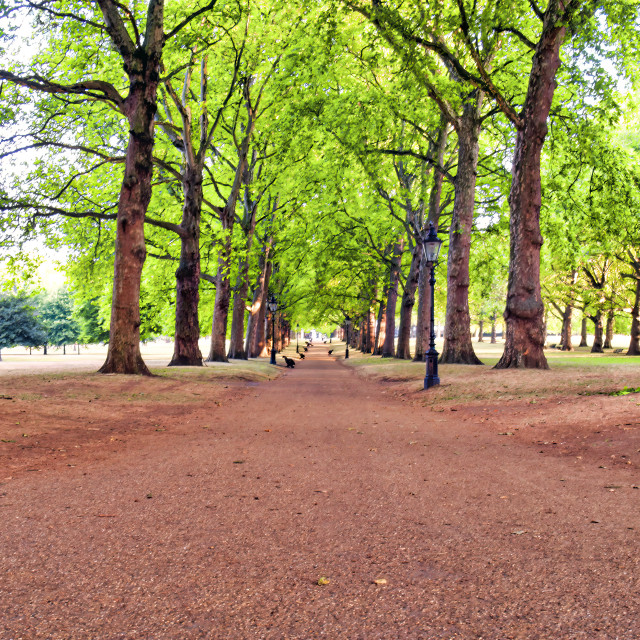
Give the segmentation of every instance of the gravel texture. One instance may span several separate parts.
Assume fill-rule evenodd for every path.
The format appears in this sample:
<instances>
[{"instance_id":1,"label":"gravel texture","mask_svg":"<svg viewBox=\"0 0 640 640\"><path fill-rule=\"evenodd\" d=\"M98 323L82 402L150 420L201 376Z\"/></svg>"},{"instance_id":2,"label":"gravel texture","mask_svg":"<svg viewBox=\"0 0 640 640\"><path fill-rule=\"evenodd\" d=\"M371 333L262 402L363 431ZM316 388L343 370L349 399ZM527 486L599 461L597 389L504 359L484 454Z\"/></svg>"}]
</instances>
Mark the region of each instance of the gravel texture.
<instances>
[{"instance_id":1,"label":"gravel texture","mask_svg":"<svg viewBox=\"0 0 640 640\"><path fill-rule=\"evenodd\" d=\"M0 638L6 640L333 639L637 640L640 636L640 496L637 458L638 404L618 399L620 429L612 464L607 450L592 447L597 431L580 432L579 420L565 428L562 443L506 431L529 415L527 407L491 416L491 406L442 411L422 405L423 392L398 395L391 386L358 377L319 345L274 383L233 383L219 395L180 405L159 401L153 410L95 414L85 424L86 446L67 444L57 456L27 458L13 453L0 458L0 614ZM91 432L110 424L120 425L109 440L90 441ZM8 402L0 405L0 427L9 421ZM585 400L596 413L598 398Z\"/></svg>"}]
</instances>

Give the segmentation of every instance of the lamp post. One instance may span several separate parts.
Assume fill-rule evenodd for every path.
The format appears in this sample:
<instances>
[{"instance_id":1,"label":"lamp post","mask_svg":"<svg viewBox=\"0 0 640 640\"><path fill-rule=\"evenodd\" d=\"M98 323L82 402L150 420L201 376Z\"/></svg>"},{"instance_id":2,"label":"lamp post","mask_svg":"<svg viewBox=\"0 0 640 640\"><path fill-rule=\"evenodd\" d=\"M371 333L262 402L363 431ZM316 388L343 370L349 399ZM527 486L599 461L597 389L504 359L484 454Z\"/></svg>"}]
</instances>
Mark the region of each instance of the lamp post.
<instances>
[{"instance_id":1,"label":"lamp post","mask_svg":"<svg viewBox=\"0 0 640 640\"><path fill-rule=\"evenodd\" d=\"M349 359L349 328L351 324L351 320L349 316L347 315L345 316L346 334L346 344L345 359Z\"/></svg>"},{"instance_id":2,"label":"lamp post","mask_svg":"<svg viewBox=\"0 0 640 640\"><path fill-rule=\"evenodd\" d=\"M299 323L297 323L296 326L296 353L299 353L299 341L298 343L299 335Z\"/></svg>"},{"instance_id":3,"label":"lamp post","mask_svg":"<svg viewBox=\"0 0 640 640\"><path fill-rule=\"evenodd\" d=\"M424 380L424 390L441 383L438 374L438 353L435 348L435 300L434 296L435 282L435 268L442 242L438 237L434 225L430 223L429 233L423 241L423 245L424 257L428 266L430 266L430 279L429 281L431 290L430 311L430 348L426 355L426 376Z\"/></svg>"},{"instance_id":4,"label":"lamp post","mask_svg":"<svg viewBox=\"0 0 640 640\"><path fill-rule=\"evenodd\" d=\"M272 318L272 344L270 364L276 365L275 333L275 314L278 307L276 299L272 293L269 300L268 305Z\"/></svg>"}]
</instances>

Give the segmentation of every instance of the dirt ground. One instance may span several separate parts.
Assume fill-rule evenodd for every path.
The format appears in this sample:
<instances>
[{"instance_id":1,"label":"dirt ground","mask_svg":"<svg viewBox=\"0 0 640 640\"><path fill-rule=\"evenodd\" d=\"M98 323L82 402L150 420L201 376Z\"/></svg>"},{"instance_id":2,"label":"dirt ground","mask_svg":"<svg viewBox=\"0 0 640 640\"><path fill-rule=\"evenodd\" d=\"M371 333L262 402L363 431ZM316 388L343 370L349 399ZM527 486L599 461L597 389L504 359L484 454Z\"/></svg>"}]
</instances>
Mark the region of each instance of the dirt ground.
<instances>
[{"instance_id":1,"label":"dirt ground","mask_svg":"<svg viewBox=\"0 0 640 640\"><path fill-rule=\"evenodd\" d=\"M307 358L269 383L245 375L229 379L176 370L148 379L73 372L0 376L0 636L3 640L378 639L542 639L637 640L640 636L640 394L613 396L601 391L639 383L637 369L616 369L603 384L596 371L483 373L481 394L452 368L451 382L426 392L408 380L366 377L327 354L327 346L313 346Z\"/></svg>"}]
</instances>

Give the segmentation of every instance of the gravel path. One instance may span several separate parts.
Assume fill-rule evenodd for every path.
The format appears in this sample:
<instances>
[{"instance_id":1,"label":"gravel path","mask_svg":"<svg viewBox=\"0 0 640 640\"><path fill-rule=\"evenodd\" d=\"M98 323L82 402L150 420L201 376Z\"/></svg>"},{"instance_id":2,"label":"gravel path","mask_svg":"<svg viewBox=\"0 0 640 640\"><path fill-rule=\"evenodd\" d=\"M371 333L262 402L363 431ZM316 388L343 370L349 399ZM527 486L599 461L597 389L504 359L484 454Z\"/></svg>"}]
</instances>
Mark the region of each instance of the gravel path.
<instances>
[{"instance_id":1,"label":"gravel path","mask_svg":"<svg viewBox=\"0 0 640 640\"><path fill-rule=\"evenodd\" d=\"M274 382L240 388L218 408L189 406L174 427L155 437L135 437L116 455L76 459L76 464L7 478L0 470L0 638L8 640L329 639L542 639L637 640L640 636L639 499L628 469L610 469L605 488L597 469L575 460L540 453L535 447L456 420L455 414L430 411L413 398L396 397L383 384L361 379L315 345L306 360Z\"/></svg>"}]
</instances>

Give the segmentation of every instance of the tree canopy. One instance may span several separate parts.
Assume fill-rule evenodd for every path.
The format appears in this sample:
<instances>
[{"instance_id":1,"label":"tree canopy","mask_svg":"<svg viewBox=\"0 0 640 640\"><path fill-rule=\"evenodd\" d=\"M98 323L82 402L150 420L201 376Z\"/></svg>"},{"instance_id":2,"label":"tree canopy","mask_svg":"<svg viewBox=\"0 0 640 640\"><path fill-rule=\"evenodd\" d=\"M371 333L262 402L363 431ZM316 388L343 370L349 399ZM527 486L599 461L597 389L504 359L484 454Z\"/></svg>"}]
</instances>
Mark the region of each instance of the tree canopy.
<instances>
[{"instance_id":1,"label":"tree canopy","mask_svg":"<svg viewBox=\"0 0 640 640\"><path fill-rule=\"evenodd\" d=\"M471 323L506 320L506 351L499 366L547 367L543 349L549 321L569 322L574 307L598 325L610 317L628 317L632 353L640 349L640 263L637 84L640 31L637 2L546 1L420 2L307 2L271 0L252 2L61 2L9 2L1 7L4 29L0 36L0 161L0 255L12 260L34 237L68 256L66 271L80 324L55 329L50 343L62 344L73 335L110 342L104 371L147 373L138 348L139 339L162 334L176 337L172 364L201 365L198 337L211 330L210 360L253 357L264 350L267 296L277 296L279 331L305 323L334 328L352 318L363 350L401 358L423 358L428 330L429 270L420 249L430 222L447 238L438 272L437 315L445 324L444 362L477 363L470 337ZM417 347L410 353L410 325L417 325ZM25 36L32 46L19 48Z\"/></svg>"}]
</instances>

